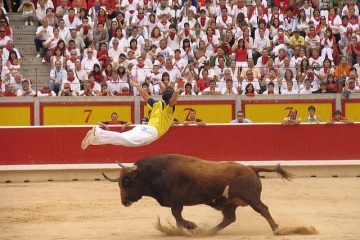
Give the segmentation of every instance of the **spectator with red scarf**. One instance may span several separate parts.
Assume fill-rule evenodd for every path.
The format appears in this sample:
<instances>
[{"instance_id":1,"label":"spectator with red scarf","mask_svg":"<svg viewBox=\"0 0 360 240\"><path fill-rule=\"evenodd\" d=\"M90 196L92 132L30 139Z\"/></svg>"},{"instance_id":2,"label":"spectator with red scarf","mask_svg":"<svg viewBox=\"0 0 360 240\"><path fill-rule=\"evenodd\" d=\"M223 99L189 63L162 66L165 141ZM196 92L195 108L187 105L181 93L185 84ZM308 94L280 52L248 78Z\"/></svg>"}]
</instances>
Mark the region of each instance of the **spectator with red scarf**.
<instances>
[{"instance_id":1,"label":"spectator with red scarf","mask_svg":"<svg viewBox=\"0 0 360 240\"><path fill-rule=\"evenodd\" d=\"M205 89L209 87L211 78L209 78L209 73L207 69L203 69L202 72L202 78L200 78L197 82L197 88L199 92L201 92ZM209 64L209 61L205 61L204 65L205 64Z\"/></svg>"},{"instance_id":2,"label":"spectator with red scarf","mask_svg":"<svg viewBox=\"0 0 360 240\"><path fill-rule=\"evenodd\" d=\"M101 43L100 46L99 51L97 53L97 58L99 61L101 65L101 66L103 69L106 68L107 65L109 61L108 62L109 57L108 54L107 47L106 43Z\"/></svg>"},{"instance_id":3,"label":"spectator with red scarf","mask_svg":"<svg viewBox=\"0 0 360 240\"><path fill-rule=\"evenodd\" d=\"M4 93L3 94L4 97L16 97L17 95L14 89L14 86L12 84L8 84L7 86L6 84L6 88Z\"/></svg>"},{"instance_id":4,"label":"spectator with red scarf","mask_svg":"<svg viewBox=\"0 0 360 240\"><path fill-rule=\"evenodd\" d=\"M94 81L100 84L105 81L105 80L104 76L102 72L99 64L94 64L92 72L89 74L92 75L94 77Z\"/></svg>"}]
</instances>

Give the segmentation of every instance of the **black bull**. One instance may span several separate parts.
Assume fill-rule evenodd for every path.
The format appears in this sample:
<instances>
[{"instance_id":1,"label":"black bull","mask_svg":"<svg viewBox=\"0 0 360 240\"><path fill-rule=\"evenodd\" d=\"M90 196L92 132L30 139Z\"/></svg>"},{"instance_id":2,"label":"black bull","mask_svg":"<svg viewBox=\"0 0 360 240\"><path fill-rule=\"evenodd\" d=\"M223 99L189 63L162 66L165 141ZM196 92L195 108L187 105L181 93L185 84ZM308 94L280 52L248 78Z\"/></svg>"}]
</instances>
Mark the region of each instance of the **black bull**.
<instances>
[{"instance_id":1,"label":"black bull","mask_svg":"<svg viewBox=\"0 0 360 240\"><path fill-rule=\"evenodd\" d=\"M259 172L276 172L284 179L290 180L291 174L282 169L279 165L274 169L267 169L250 166L245 166L232 162L221 163L206 161L194 157L172 154L170 155L160 155L144 158L138 161L131 167L126 167L120 164L121 168L120 175L117 179L112 179L103 174L106 179L113 182L118 182L120 188L122 204L128 206L142 198L142 196L148 196L156 199L161 206L170 207L178 227L183 227L189 229L193 229L197 227L195 223L185 220L182 216L182 211L184 206L190 206L200 204L205 204L223 212L223 220L215 227L210 231L215 234L236 220L235 210L239 206L245 206L250 205L254 210L262 215L269 223L274 233L278 230L278 226L271 216L267 207L261 200L262 185L258 175Z\"/></svg>"}]
</instances>

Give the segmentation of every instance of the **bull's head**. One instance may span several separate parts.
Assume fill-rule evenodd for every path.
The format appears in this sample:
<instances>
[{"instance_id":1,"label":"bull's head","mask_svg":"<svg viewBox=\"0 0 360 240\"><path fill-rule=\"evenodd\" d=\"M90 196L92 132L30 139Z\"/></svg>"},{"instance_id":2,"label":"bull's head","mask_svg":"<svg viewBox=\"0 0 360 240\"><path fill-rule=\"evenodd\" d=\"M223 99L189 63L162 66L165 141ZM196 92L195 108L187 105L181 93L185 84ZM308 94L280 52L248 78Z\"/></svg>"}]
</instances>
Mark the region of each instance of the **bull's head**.
<instances>
[{"instance_id":1,"label":"bull's head","mask_svg":"<svg viewBox=\"0 0 360 240\"><path fill-rule=\"evenodd\" d=\"M134 201L135 202L142 198L141 188L141 184L139 180L139 175L138 166L134 165L130 167L125 166L121 163L117 162L120 167L121 167L120 171L120 175L117 179L113 179L105 175L105 173L102 173L106 180L113 182L118 182L120 190L122 204L127 207L131 205Z\"/></svg>"}]
</instances>

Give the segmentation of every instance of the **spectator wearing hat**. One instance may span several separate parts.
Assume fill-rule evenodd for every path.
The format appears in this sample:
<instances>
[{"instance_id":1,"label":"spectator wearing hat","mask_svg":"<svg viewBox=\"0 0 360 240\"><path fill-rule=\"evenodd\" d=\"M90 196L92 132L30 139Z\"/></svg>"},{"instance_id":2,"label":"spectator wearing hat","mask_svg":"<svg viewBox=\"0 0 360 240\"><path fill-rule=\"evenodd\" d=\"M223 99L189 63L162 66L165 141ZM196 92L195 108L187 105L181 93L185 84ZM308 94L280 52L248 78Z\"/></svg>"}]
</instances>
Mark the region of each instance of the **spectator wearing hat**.
<instances>
[{"instance_id":1,"label":"spectator wearing hat","mask_svg":"<svg viewBox=\"0 0 360 240\"><path fill-rule=\"evenodd\" d=\"M71 85L69 83L65 83L67 84L64 84L63 89L59 92L58 96L76 96L76 94L73 90L72 92Z\"/></svg>"},{"instance_id":2,"label":"spectator wearing hat","mask_svg":"<svg viewBox=\"0 0 360 240\"><path fill-rule=\"evenodd\" d=\"M39 90L38 91L36 96L41 97L51 96L52 97L56 96L56 93L50 89L49 85L46 83L44 83L43 87Z\"/></svg>"},{"instance_id":3,"label":"spectator wearing hat","mask_svg":"<svg viewBox=\"0 0 360 240\"><path fill-rule=\"evenodd\" d=\"M28 80L23 80L22 83L22 88L18 90L17 91L17 96L35 96L36 94L36 93L32 88L31 90L30 84Z\"/></svg>"}]
</instances>

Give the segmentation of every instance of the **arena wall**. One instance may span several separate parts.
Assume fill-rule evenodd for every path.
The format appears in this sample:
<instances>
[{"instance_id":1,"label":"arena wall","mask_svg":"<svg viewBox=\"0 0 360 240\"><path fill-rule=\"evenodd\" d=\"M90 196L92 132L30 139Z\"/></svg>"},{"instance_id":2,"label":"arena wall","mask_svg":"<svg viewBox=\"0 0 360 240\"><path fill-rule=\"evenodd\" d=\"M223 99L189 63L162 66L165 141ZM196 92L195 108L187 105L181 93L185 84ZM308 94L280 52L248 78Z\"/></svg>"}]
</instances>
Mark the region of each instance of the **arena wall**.
<instances>
[{"instance_id":1,"label":"arena wall","mask_svg":"<svg viewBox=\"0 0 360 240\"><path fill-rule=\"evenodd\" d=\"M239 96L180 96L176 109L175 117L181 121L185 119L191 107L197 110L197 117L202 119L208 123L227 123L233 119L237 110L242 110L247 118L249 118L256 123L279 123L288 113L290 108L296 108L300 118L305 118L308 114L307 110L308 106L312 105L316 107L316 114L325 121L332 117L332 113L336 109L342 110L345 117L360 122L360 94L351 95L349 99L342 99L341 94L313 94L311 95L297 95L295 99L294 96L288 95L269 96L261 95L255 97ZM101 121L108 121L111 113L116 111L119 115L119 119L139 124L141 119L147 115L147 109L144 102L141 101L140 97L86 97L40 98L27 97L23 98L0 98L0 126L29 126L52 125L91 125Z\"/></svg>"}]
</instances>

